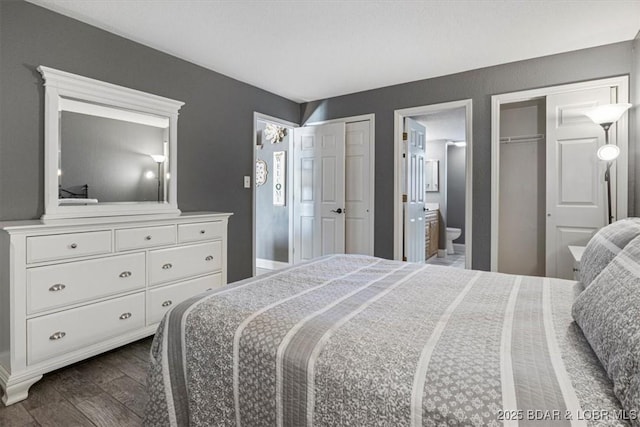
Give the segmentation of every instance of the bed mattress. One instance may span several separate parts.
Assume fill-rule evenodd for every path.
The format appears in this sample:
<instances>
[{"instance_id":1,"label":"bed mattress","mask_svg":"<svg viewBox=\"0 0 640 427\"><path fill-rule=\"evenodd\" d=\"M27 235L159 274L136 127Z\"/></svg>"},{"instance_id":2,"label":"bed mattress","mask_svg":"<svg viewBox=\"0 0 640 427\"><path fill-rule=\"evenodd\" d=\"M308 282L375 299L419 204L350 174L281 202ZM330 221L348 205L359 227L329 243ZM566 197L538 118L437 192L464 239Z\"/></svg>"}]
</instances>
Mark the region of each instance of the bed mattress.
<instances>
[{"instance_id":1,"label":"bed mattress","mask_svg":"<svg viewBox=\"0 0 640 427\"><path fill-rule=\"evenodd\" d=\"M243 426L418 426L455 425L491 426L506 425L627 425L625 414L612 392L612 385L571 316L571 305L581 286L578 282L406 263L365 256L336 255L322 258L237 283L187 300L170 311L162 321L152 347L149 380L150 397L145 418L146 425Z\"/></svg>"}]
</instances>

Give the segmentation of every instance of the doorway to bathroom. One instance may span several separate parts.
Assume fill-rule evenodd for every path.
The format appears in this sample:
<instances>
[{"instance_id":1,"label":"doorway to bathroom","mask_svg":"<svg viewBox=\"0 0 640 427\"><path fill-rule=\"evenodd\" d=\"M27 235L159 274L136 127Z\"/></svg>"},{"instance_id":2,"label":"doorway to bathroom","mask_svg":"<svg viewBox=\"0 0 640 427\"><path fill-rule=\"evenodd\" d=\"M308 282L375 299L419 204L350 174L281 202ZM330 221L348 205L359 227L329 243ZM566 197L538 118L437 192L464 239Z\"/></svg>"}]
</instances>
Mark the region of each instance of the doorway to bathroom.
<instances>
[{"instance_id":1,"label":"doorway to bathroom","mask_svg":"<svg viewBox=\"0 0 640 427\"><path fill-rule=\"evenodd\" d=\"M411 262L422 262L466 268L471 268L472 139L472 100L464 100L399 110L395 110L395 135L394 236L394 258Z\"/></svg>"}]
</instances>

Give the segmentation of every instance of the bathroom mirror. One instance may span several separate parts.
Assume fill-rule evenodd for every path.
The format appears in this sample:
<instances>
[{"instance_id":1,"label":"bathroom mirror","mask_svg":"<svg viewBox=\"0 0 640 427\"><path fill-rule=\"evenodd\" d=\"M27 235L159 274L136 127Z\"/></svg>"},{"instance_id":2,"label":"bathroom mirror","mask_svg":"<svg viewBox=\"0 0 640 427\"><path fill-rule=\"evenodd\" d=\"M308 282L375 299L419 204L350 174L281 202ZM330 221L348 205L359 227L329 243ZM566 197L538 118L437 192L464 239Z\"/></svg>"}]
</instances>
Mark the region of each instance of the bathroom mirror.
<instances>
[{"instance_id":1,"label":"bathroom mirror","mask_svg":"<svg viewBox=\"0 0 640 427\"><path fill-rule=\"evenodd\" d=\"M144 214L178 214L176 184L177 115L184 103L41 66L39 69L45 80L45 212L42 220L65 218Z\"/></svg>"},{"instance_id":2,"label":"bathroom mirror","mask_svg":"<svg viewBox=\"0 0 640 427\"><path fill-rule=\"evenodd\" d=\"M425 160L425 192L439 192L439 160Z\"/></svg>"}]
</instances>

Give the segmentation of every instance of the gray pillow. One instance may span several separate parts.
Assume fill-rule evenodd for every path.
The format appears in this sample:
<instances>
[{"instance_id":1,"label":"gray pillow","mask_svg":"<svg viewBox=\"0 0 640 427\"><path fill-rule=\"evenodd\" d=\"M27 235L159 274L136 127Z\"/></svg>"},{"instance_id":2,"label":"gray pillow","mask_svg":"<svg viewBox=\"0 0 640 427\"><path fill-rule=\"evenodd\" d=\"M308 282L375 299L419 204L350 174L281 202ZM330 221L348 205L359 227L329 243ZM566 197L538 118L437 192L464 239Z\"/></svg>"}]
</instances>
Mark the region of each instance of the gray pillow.
<instances>
[{"instance_id":1,"label":"gray pillow","mask_svg":"<svg viewBox=\"0 0 640 427\"><path fill-rule=\"evenodd\" d=\"M573 317L582 330L587 340L605 369L614 386L614 391L625 410L640 413L640 236L627 244L580 295L575 300L572 310ZM633 425L640 425L637 420Z\"/></svg>"},{"instance_id":2,"label":"gray pillow","mask_svg":"<svg viewBox=\"0 0 640 427\"><path fill-rule=\"evenodd\" d=\"M631 240L640 235L640 218L629 218L618 221L599 230L589 241L581 258L579 279L585 288L589 286L592 282L609 263Z\"/></svg>"}]
</instances>

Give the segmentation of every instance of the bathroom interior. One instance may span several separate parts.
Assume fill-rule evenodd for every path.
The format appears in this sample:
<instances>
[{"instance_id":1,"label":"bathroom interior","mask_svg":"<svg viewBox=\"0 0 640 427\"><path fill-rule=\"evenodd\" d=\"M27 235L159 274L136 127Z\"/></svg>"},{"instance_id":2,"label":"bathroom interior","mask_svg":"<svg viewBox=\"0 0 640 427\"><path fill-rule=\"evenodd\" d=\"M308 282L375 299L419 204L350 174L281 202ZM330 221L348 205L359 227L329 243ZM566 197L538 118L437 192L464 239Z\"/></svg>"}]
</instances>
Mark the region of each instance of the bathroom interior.
<instances>
[{"instance_id":1,"label":"bathroom interior","mask_svg":"<svg viewBox=\"0 0 640 427\"><path fill-rule=\"evenodd\" d=\"M413 118L426 128L425 163L425 259L427 263L465 268L465 219L466 163L466 112L464 107L445 110Z\"/></svg>"}]
</instances>

